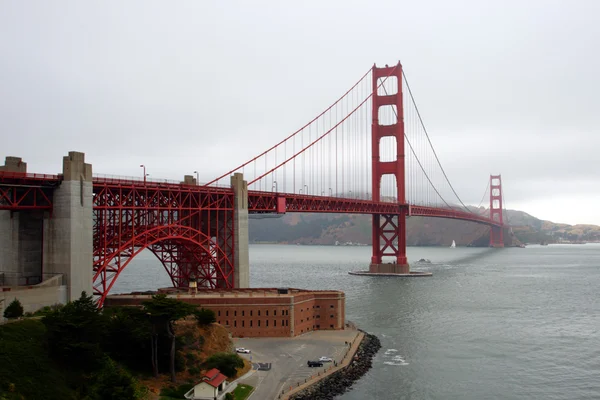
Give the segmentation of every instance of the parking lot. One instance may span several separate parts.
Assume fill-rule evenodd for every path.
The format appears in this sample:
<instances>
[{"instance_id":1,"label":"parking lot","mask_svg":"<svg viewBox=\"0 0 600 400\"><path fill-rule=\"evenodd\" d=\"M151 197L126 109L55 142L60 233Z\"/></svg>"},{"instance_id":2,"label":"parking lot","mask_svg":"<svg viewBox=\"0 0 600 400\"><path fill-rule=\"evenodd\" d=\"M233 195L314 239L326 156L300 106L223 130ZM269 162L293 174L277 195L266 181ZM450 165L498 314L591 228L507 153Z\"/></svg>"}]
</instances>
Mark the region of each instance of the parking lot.
<instances>
[{"instance_id":1,"label":"parking lot","mask_svg":"<svg viewBox=\"0 0 600 400\"><path fill-rule=\"evenodd\" d=\"M331 357L338 364L349 347L344 343L353 341L358 333L355 329L347 329L343 331L315 331L293 338L233 338L235 347L243 347L251 350L251 354L240 354L240 356L247 358L254 364L261 363L270 363L270 370L262 368L241 382L254 386L256 389L252 396L252 400L265 399L276 399L282 389L302 383L307 379L333 364L329 362L323 364L323 367L307 367L307 360L315 361L322 357Z\"/></svg>"}]
</instances>

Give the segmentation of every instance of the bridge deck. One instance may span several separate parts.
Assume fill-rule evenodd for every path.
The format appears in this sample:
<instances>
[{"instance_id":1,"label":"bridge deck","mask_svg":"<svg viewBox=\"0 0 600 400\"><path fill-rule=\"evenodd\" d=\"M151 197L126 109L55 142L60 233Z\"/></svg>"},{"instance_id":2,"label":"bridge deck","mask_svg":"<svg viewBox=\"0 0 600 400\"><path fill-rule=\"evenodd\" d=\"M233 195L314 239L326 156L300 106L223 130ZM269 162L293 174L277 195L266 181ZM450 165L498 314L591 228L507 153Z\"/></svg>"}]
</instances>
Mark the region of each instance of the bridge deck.
<instances>
[{"instance_id":1,"label":"bridge deck","mask_svg":"<svg viewBox=\"0 0 600 400\"><path fill-rule=\"evenodd\" d=\"M398 215L404 213L410 216L423 216L455 219L475 222L498 227L503 225L485 216L458 210L387 202L374 202L370 200L280 193L274 192L248 191L248 208L250 213L281 213L292 212L325 213L380 214ZM51 209L51 195L48 191L60 183L63 175L38 174L0 171L0 210ZM133 178L94 176L93 181L96 191L103 187L121 187L134 188L141 192L145 190L155 191L160 190L179 191L191 194L195 193L216 195L220 194L231 196L233 192L231 188L223 187L184 184L166 180L144 180Z\"/></svg>"}]
</instances>

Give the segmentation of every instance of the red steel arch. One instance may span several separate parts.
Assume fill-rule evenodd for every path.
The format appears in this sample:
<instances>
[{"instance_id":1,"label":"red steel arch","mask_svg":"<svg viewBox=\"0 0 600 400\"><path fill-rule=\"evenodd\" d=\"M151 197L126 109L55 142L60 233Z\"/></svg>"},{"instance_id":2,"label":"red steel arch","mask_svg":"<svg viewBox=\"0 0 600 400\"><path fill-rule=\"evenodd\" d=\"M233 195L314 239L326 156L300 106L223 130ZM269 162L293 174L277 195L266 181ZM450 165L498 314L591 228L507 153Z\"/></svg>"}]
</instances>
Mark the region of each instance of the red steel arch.
<instances>
[{"instance_id":1,"label":"red steel arch","mask_svg":"<svg viewBox=\"0 0 600 400\"><path fill-rule=\"evenodd\" d=\"M192 274L199 282L200 288L225 288L234 286L234 195L232 189L207 188L194 185L107 178L93 178L93 284L94 294L99 296L100 307L120 274L133 257L145 249L152 251L162 263L175 286L186 287Z\"/></svg>"},{"instance_id":2,"label":"red steel arch","mask_svg":"<svg viewBox=\"0 0 600 400\"><path fill-rule=\"evenodd\" d=\"M200 279L200 284L211 288L224 287L229 288L233 287L233 261L210 237L191 227L179 225L156 226L138 235L134 235L106 258L98 258L94 263L94 293L99 296L99 306L102 306L104 300L120 274L134 257L146 248L150 249L160 260L176 286L184 286L192 273Z\"/></svg>"}]
</instances>

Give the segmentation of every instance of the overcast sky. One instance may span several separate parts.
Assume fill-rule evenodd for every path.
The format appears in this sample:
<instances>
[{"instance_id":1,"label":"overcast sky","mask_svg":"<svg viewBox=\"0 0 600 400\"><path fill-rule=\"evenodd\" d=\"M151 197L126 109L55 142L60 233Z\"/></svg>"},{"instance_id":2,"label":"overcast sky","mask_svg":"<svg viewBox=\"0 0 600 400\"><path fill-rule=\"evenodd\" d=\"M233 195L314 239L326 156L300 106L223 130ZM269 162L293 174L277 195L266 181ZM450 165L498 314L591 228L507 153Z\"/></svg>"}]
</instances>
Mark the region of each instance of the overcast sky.
<instances>
[{"instance_id":1,"label":"overcast sky","mask_svg":"<svg viewBox=\"0 0 600 400\"><path fill-rule=\"evenodd\" d=\"M462 199L478 204L490 173L502 173L506 205L555 222L600 224L600 137L597 130L600 125L600 23L600 0L445 1L215 1L0 1L0 115L1 155L23 156L30 172L60 173L62 156L70 150L84 151L96 174L141 175L140 164L146 164L150 176L177 179L198 169L205 181L249 159L306 123L349 88L372 64L393 64L401 60L440 159Z\"/></svg>"}]
</instances>

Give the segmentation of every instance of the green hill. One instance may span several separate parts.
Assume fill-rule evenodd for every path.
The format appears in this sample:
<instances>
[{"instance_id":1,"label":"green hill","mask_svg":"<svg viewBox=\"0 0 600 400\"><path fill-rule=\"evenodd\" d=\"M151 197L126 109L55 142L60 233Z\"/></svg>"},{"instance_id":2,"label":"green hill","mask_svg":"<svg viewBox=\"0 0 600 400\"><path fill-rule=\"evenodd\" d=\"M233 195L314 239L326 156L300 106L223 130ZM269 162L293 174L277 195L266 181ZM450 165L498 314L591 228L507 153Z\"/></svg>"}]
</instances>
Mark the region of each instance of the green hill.
<instances>
[{"instance_id":1,"label":"green hill","mask_svg":"<svg viewBox=\"0 0 600 400\"><path fill-rule=\"evenodd\" d=\"M367 215L341 214L289 213L277 218L271 217L263 218L252 215L249 226L250 241L257 243L261 242L324 245L344 244L346 243L371 245L371 216ZM489 227L477 223L447 219L426 217L409 217L407 221L407 245L412 246L449 246L454 239L459 246L487 246L489 242ZM521 211L508 210L505 215L505 219L510 225L515 238L521 243L530 243L574 241L600 241L600 227L593 225L574 225L558 224L541 220ZM515 244L511 231L507 229L505 233L505 245ZM480 208L479 212L485 214L485 210Z\"/></svg>"}]
</instances>

